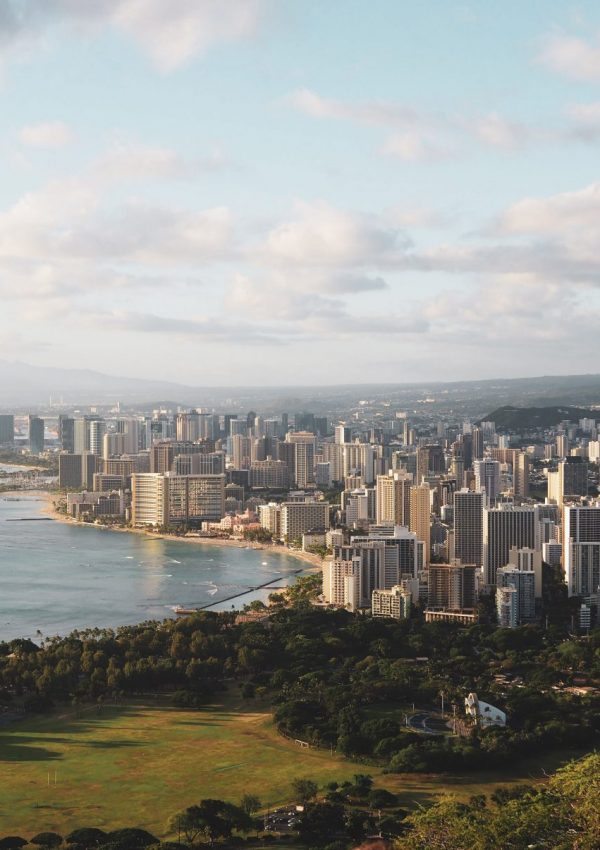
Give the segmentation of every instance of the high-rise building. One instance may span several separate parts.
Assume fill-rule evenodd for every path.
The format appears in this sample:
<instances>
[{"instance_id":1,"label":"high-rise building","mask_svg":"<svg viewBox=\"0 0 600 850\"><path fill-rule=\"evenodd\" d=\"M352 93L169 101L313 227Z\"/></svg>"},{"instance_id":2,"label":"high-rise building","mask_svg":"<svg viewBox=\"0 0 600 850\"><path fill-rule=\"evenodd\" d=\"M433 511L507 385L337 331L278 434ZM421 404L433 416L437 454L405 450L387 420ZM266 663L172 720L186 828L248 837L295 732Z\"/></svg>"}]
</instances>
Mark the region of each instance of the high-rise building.
<instances>
[{"instance_id":1,"label":"high-rise building","mask_svg":"<svg viewBox=\"0 0 600 850\"><path fill-rule=\"evenodd\" d=\"M29 427L29 449L32 454L38 455L44 453L45 441L45 435L44 437L45 425L44 420L34 415L29 415L28 419Z\"/></svg>"},{"instance_id":2,"label":"high-rise building","mask_svg":"<svg viewBox=\"0 0 600 850\"><path fill-rule=\"evenodd\" d=\"M171 470L175 455L175 448L172 442L160 441L153 445L150 452L150 473L163 473Z\"/></svg>"},{"instance_id":3,"label":"high-rise building","mask_svg":"<svg viewBox=\"0 0 600 850\"><path fill-rule=\"evenodd\" d=\"M314 417L314 426L315 434L320 437L326 437L329 432L329 427L327 417Z\"/></svg>"},{"instance_id":4,"label":"high-rise building","mask_svg":"<svg viewBox=\"0 0 600 850\"><path fill-rule=\"evenodd\" d=\"M250 469L250 487L255 488L278 489L285 489L289 488L289 473L288 466L283 461L266 458L268 459L252 462Z\"/></svg>"},{"instance_id":5,"label":"high-rise building","mask_svg":"<svg viewBox=\"0 0 600 850\"><path fill-rule=\"evenodd\" d=\"M375 543L360 546L350 545L334 546L333 556L327 567L328 579L324 583L324 594L331 604L342 606L354 611L360 608L365 608L370 605L373 591L383 586L384 542Z\"/></svg>"},{"instance_id":6,"label":"high-rise building","mask_svg":"<svg viewBox=\"0 0 600 850\"><path fill-rule=\"evenodd\" d=\"M533 573L535 581L535 585L534 590L536 598L542 598L542 583L543 579L542 564L542 551L524 547L520 548L514 547L510 549L508 567L513 568L522 572Z\"/></svg>"},{"instance_id":7,"label":"high-rise building","mask_svg":"<svg viewBox=\"0 0 600 850\"><path fill-rule=\"evenodd\" d=\"M563 513L562 538L563 546L563 567L570 596L587 596L597 593L600 586L600 505L593 506L565 506Z\"/></svg>"},{"instance_id":8,"label":"high-rise building","mask_svg":"<svg viewBox=\"0 0 600 850\"><path fill-rule=\"evenodd\" d=\"M82 482L83 478L82 471L82 454L62 453L58 456L59 466L59 487L73 489L78 489L82 487Z\"/></svg>"},{"instance_id":9,"label":"high-rise building","mask_svg":"<svg viewBox=\"0 0 600 850\"><path fill-rule=\"evenodd\" d=\"M335 426L334 433L334 440L336 444L342 444L351 442L351 428L344 424L340 424Z\"/></svg>"},{"instance_id":10,"label":"high-rise building","mask_svg":"<svg viewBox=\"0 0 600 850\"><path fill-rule=\"evenodd\" d=\"M367 535L352 535L351 544L357 546L369 546L384 543L384 553L383 582L380 586L389 589L405 580L415 579L424 566L424 544L418 540L416 534L409 532L407 528L387 523L370 526Z\"/></svg>"},{"instance_id":11,"label":"high-rise building","mask_svg":"<svg viewBox=\"0 0 600 850\"><path fill-rule=\"evenodd\" d=\"M558 467L559 477L559 490L562 495L563 501L566 497L575 496L586 496L588 493L588 465L586 460L581 457L568 456L560 462Z\"/></svg>"},{"instance_id":12,"label":"high-rise building","mask_svg":"<svg viewBox=\"0 0 600 850\"><path fill-rule=\"evenodd\" d=\"M501 489L500 482L500 463L496 460L487 458L474 461L473 466L475 477L475 485L477 490L485 490L488 502L494 503L498 498Z\"/></svg>"},{"instance_id":13,"label":"high-rise building","mask_svg":"<svg viewBox=\"0 0 600 850\"><path fill-rule=\"evenodd\" d=\"M554 539L543 543L542 546L542 554L543 562L553 567L560 567L562 563L562 544Z\"/></svg>"},{"instance_id":14,"label":"high-rise building","mask_svg":"<svg viewBox=\"0 0 600 850\"><path fill-rule=\"evenodd\" d=\"M170 501L171 497L171 486L179 493L181 489L180 480L184 479L186 488L187 512L184 522L198 525L204 521L218 521L223 518L225 511L225 475L221 474L213 475L198 475L176 476L167 473L169 500L169 522L172 522Z\"/></svg>"},{"instance_id":15,"label":"high-rise building","mask_svg":"<svg viewBox=\"0 0 600 850\"><path fill-rule=\"evenodd\" d=\"M498 625L502 628L516 628L519 624L519 595L518 588L513 585L496 587L496 612Z\"/></svg>"},{"instance_id":16,"label":"high-rise building","mask_svg":"<svg viewBox=\"0 0 600 850\"><path fill-rule=\"evenodd\" d=\"M455 611L475 608L477 601L477 581L476 576L478 569L476 565L453 562L442 564L430 564L428 570L428 608L441 608L446 610Z\"/></svg>"},{"instance_id":17,"label":"high-rise building","mask_svg":"<svg viewBox=\"0 0 600 850\"><path fill-rule=\"evenodd\" d=\"M453 557L463 563L474 564L481 568L483 564L483 522L485 502L485 496L483 492L463 489L454 493L454 524Z\"/></svg>"},{"instance_id":18,"label":"high-rise building","mask_svg":"<svg viewBox=\"0 0 600 850\"><path fill-rule=\"evenodd\" d=\"M218 521L223 517L225 500L225 475L176 475L172 473L144 473L132 475L132 522L133 526L180 524L189 524L198 525L204 521Z\"/></svg>"},{"instance_id":19,"label":"high-rise building","mask_svg":"<svg viewBox=\"0 0 600 850\"><path fill-rule=\"evenodd\" d=\"M177 454L171 467L171 471L178 475L215 475L224 474L226 470L225 455L221 452L211 452L203 453L195 452L191 454Z\"/></svg>"},{"instance_id":20,"label":"high-rise building","mask_svg":"<svg viewBox=\"0 0 600 850\"><path fill-rule=\"evenodd\" d=\"M142 423L137 419L133 418L122 418L116 421L116 431L123 436L123 454L134 454L139 451L141 442L140 435Z\"/></svg>"},{"instance_id":21,"label":"high-rise building","mask_svg":"<svg viewBox=\"0 0 600 850\"><path fill-rule=\"evenodd\" d=\"M529 471L530 466L529 461L529 457L526 452L514 450L513 453L513 489L515 500L523 500L528 498L529 494L529 480L530 476Z\"/></svg>"},{"instance_id":22,"label":"high-rise building","mask_svg":"<svg viewBox=\"0 0 600 850\"><path fill-rule=\"evenodd\" d=\"M498 622L501 627L514 628L518 626L535 620L535 575L533 571L524 571L512 566L498 569L497 574L496 606ZM515 593L503 593L507 588L511 588Z\"/></svg>"},{"instance_id":23,"label":"high-rise building","mask_svg":"<svg viewBox=\"0 0 600 850\"><path fill-rule=\"evenodd\" d=\"M232 451L232 464L235 469L249 469L252 461L252 438L241 435L235 435L231 437Z\"/></svg>"},{"instance_id":24,"label":"high-rise building","mask_svg":"<svg viewBox=\"0 0 600 850\"><path fill-rule=\"evenodd\" d=\"M556 453L559 458L564 458L568 456L569 446L568 436L565 434L559 434L556 438Z\"/></svg>"},{"instance_id":25,"label":"high-rise building","mask_svg":"<svg viewBox=\"0 0 600 850\"><path fill-rule=\"evenodd\" d=\"M332 478L331 465L329 462L317 462L315 465L315 482L318 488L322 488L327 489L331 488L334 479Z\"/></svg>"},{"instance_id":26,"label":"high-rise building","mask_svg":"<svg viewBox=\"0 0 600 850\"><path fill-rule=\"evenodd\" d=\"M342 506L345 512L345 521L347 526L354 529L365 528L375 520L375 492L373 488L358 487L349 491L345 491L342 495Z\"/></svg>"},{"instance_id":27,"label":"high-rise building","mask_svg":"<svg viewBox=\"0 0 600 850\"><path fill-rule=\"evenodd\" d=\"M2 414L0 417L0 445L14 445L14 415L10 414Z\"/></svg>"},{"instance_id":28,"label":"high-rise building","mask_svg":"<svg viewBox=\"0 0 600 850\"><path fill-rule=\"evenodd\" d=\"M472 438L472 452L473 460L483 459L484 444L483 437L483 431L478 427L474 427L471 434Z\"/></svg>"},{"instance_id":29,"label":"high-rise building","mask_svg":"<svg viewBox=\"0 0 600 850\"><path fill-rule=\"evenodd\" d=\"M106 431L106 422L102 419L94 419L89 422L89 449L95 456L102 456L103 446L103 438Z\"/></svg>"},{"instance_id":30,"label":"high-rise building","mask_svg":"<svg viewBox=\"0 0 600 850\"><path fill-rule=\"evenodd\" d=\"M596 464L600 462L600 441L596 440L591 440L588 444L588 457L590 462Z\"/></svg>"},{"instance_id":31,"label":"high-rise building","mask_svg":"<svg viewBox=\"0 0 600 850\"><path fill-rule=\"evenodd\" d=\"M430 488L428 484L422 484L411 487L409 496L410 504L410 531L416 534L417 538L424 543L424 551L425 565L429 564L431 555L431 537L430 533L431 521L430 492Z\"/></svg>"},{"instance_id":32,"label":"high-rise building","mask_svg":"<svg viewBox=\"0 0 600 850\"><path fill-rule=\"evenodd\" d=\"M316 438L313 433L306 431L296 431L287 433L286 441L294 445L294 473L296 486L300 488L305 488L313 485L315 480L315 470Z\"/></svg>"},{"instance_id":33,"label":"high-rise building","mask_svg":"<svg viewBox=\"0 0 600 850\"><path fill-rule=\"evenodd\" d=\"M416 485L422 484L423 480L429 475L443 474L446 470L445 459L443 448L439 445L431 445L421 446L417 448L417 458Z\"/></svg>"},{"instance_id":34,"label":"high-rise building","mask_svg":"<svg viewBox=\"0 0 600 850\"><path fill-rule=\"evenodd\" d=\"M535 549L539 549L539 514L536 506L516 506L511 503L504 503L494 508L488 508L484 510L484 573L483 580L488 589L495 587L497 570L509 563L510 551L512 547Z\"/></svg>"},{"instance_id":35,"label":"high-rise building","mask_svg":"<svg viewBox=\"0 0 600 850\"><path fill-rule=\"evenodd\" d=\"M391 523L396 525L409 527L410 521L410 489L414 477L408 473L391 471L388 475L378 475L376 481L376 524Z\"/></svg>"},{"instance_id":36,"label":"high-rise building","mask_svg":"<svg viewBox=\"0 0 600 850\"><path fill-rule=\"evenodd\" d=\"M175 420L176 430L176 440L181 441L196 442L200 437L200 417L197 411L193 411L178 413Z\"/></svg>"},{"instance_id":37,"label":"high-rise building","mask_svg":"<svg viewBox=\"0 0 600 850\"><path fill-rule=\"evenodd\" d=\"M281 505L276 503L269 503L258 505L259 521L262 528L268 531L272 534L273 539L277 540L281 538Z\"/></svg>"},{"instance_id":38,"label":"high-rise building","mask_svg":"<svg viewBox=\"0 0 600 850\"><path fill-rule=\"evenodd\" d=\"M74 453L75 451L75 437L74 430L75 420L68 416L60 414L58 418L59 441L61 450L65 452Z\"/></svg>"},{"instance_id":39,"label":"high-rise building","mask_svg":"<svg viewBox=\"0 0 600 850\"><path fill-rule=\"evenodd\" d=\"M296 432L311 432L314 436L315 430L315 418L313 413L296 413L294 419L294 427Z\"/></svg>"},{"instance_id":40,"label":"high-rise building","mask_svg":"<svg viewBox=\"0 0 600 850\"><path fill-rule=\"evenodd\" d=\"M286 440L281 442L280 443L278 449L279 460L283 462L287 466L288 472L288 477L290 482L295 482L296 479L295 466L296 455L295 444L289 442Z\"/></svg>"},{"instance_id":41,"label":"high-rise building","mask_svg":"<svg viewBox=\"0 0 600 850\"><path fill-rule=\"evenodd\" d=\"M325 502L284 502L281 507L281 538L290 543L301 538L304 533L315 530L329 529L329 504Z\"/></svg>"},{"instance_id":42,"label":"high-rise building","mask_svg":"<svg viewBox=\"0 0 600 850\"><path fill-rule=\"evenodd\" d=\"M168 511L167 480L162 473L148 473L146 474L133 474L132 481L131 519L133 527L154 526L164 526L168 524Z\"/></svg>"},{"instance_id":43,"label":"high-rise building","mask_svg":"<svg viewBox=\"0 0 600 850\"><path fill-rule=\"evenodd\" d=\"M74 419L73 431L74 435L73 441L74 453L79 454L90 450L89 427L89 419L86 417Z\"/></svg>"},{"instance_id":44,"label":"high-rise building","mask_svg":"<svg viewBox=\"0 0 600 850\"><path fill-rule=\"evenodd\" d=\"M81 454L81 461L82 475L81 486L86 489L93 489L93 477L96 472L99 471L100 458L89 451L86 451Z\"/></svg>"}]
</instances>

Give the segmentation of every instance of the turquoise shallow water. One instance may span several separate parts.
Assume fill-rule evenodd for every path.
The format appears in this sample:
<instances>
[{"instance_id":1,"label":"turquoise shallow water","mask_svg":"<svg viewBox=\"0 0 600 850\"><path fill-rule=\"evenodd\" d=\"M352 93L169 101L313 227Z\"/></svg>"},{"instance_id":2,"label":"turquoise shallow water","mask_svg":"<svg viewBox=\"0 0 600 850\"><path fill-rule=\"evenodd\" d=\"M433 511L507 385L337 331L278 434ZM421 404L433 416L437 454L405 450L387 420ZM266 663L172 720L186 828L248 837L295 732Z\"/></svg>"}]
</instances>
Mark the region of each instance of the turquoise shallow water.
<instances>
[{"instance_id":1,"label":"turquoise shallow water","mask_svg":"<svg viewBox=\"0 0 600 850\"><path fill-rule=\"evenodd\" d=\"M45 636L64 634L76 628L114 626L173 616L173 606L198 606L213 604L215 610L239 607L254 598L266 599L270 590L247 591L271 580L279 586L291 583L301 564L289 555L251 549L173 542L88 527L84 528L42 519L44 502L23 493L17 502L0 496L0 640L22 637L39 638L38 630ZM230 601L224 599L247 590L246 595Z\"/></svg>"}]
</instances>

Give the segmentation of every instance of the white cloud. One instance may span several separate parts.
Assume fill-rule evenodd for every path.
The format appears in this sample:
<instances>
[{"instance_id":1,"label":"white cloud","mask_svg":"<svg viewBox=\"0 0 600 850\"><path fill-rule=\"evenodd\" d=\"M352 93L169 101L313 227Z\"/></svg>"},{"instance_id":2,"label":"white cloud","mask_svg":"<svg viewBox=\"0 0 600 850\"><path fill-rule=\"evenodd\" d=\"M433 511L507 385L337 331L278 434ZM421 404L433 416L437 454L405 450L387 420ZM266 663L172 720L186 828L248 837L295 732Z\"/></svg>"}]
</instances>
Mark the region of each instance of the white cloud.
<instances>
[{"instance_id":1,"label":"white cloud","mask_svg":"<svg viewBox=\"0 0 600 850\"><path fill-rule=\"evenodd\" d=\"M37 191L26 193L11 207L0 213L0 257L43 262L71 262L86 259L100 263L119 261L160 264L205 262L228 254L232 251L233 219L230 210L225 207L191 210L179 209L166 204L150 204L140 199L108 202L107 195L112 187L133 180L190 178L200 166L186 161L171 150L141 146L115 148L80 175L53 181Z\"/></svg>"},{"instance_id":2,"label":"white cloud","mask_svg":"<svg viewBox=\"0 0 600 850\"><path fill-rule=\"evenodd\" d=\"M509 150L519 147L529 140L532 134L531 128L519 123L508 121L496 112L492 112L478 119L475 126L475 133L482 142L490 146Z\"/></svg>"},{"instance_id":3,"label":"white cloud","mask_svg":"<svg viewBox=\"0 0 600 850\"><path fill-rule=\"evenodd\" d=\"M294 265L353 266L379 261L387 255L392 255L401 250L406 243L398 230L388 226L376 217L350 212L336 208L322 200L311 203L299 202L295 205L295 216L272 229L265 241L263 250L266 258L276 263L290 263Z\"/></svg>"},{"instance_id":4,"label":"white cloud","mask_svg":"<svg viewBox=\"0 0 600 850\"><path fill-rule=\"evenodd\" d=\"M113 27L138 43L159 69L165 72L173 71L194 57L203 55L213 47L253 37L265 13L268 0L227 0L226 8L221 0L88 0L21 0L18 8L4 1L0 6L0 51L31 49L41 37L56 27L76 27L91 35L105 27Z\"/></svg>"},{"instance_id":5,"label":"white cloud","mask_svg":"<svg viewBox=\"0 0 600 850\"><path fill-rule=\"evenodd\" d=\"M553 71L568 77L580 80L600 80L600 39L597 38L591 42L571 35L555 33L550 35L545 39L543 47L538 56L539 61Z\"/></svg>"},{"instance_id":6,"label":"white cloud","mask_svg":"<svg viewBox=\"0 0 600 850\"><path fill-rule=\"evenodd\" d=\"M316 118L326 118L340 120L347 120L366 125L396 127L403 127L421 125L425 119L421 113L412 107L397 103L375 100L359 103L351 103L330 98L326 98L311 90L303 88L292 93L285 98L284 102L301 112Z\"/></svg>"},{"instance_id":7,"label":"white cloud","mask_svg":"<svg viewBox=\"0 0 600 850\"><path fill-rule=\"evenodd\" d=\"M225 7L222 0L131 0L115 0L110 17L111 22L138 41L162 71L173 71L195 55L202 55L215 45L237 41L251 36L255 31L264 8L264 0L227 0Z\"/></svg>"},{"instance_id":8,"label":"white cloud","mask_svg":"<svg viewBox=\"0 0 600 850\"><path fill-rule=\"evenodd\" d=\"M534 141L539 141L554 136L551 131L510 120L493 111L485 115L473 118L469 116L450 116L399 103L377 100L350 102L324 97L311 90L304 88L287 95L283 102L302 113L318 119L343 120L360 125L386 128L391 131L378 150L381 154L412 162L438 160L457 156L472 140L486 147L514 150Z\"/></svg>"},{"instance_id":9,"label":"white cloud","mask_svg":"<svg viewBox=\"0 0 600 850\"><path fill-rule=\"evenodd\" d=\"M578 104L573 104L568 110L571 117L578 123L582 125L596 126L600 124L600 102L590 102L592 103Z\"/></svg>"},{"instance_id":10,"label":"white cloud","mask_svg":"<svg viewBox=\"0 0 600 850\"><path fill-rule=\"evenodd\" d=\"M451 127L443 116L430 114L408 105L375 99L370 101L352 103L330 98L326 98L309 89L300 89L285 97L284 103L300 112L315 118L348 121L359 125L389 128L394 131L385 141L380 148L380 153L412 162L439 158L448 155L447 145L440 143L442 133L447 134Z\"/></svg>"},{"instance_id":11,"label":"white cloud","mask_svg":"<svg viewBox=\"0 0 600 850\"><path fill-rule=\"evenodd\" d=\"M401 133L396 133L389 137L379 150L382 154L410 162L427 161L446 158L450 155L450 151L441 147L436 141L425 133L415 130Z\"/></svg>"},{"instance_id":12,"label":"white cloud","mask_svg":"<svg viewBox=\"0 0 600 850\"><path fill-rule=\"evenodd\" d=\"M546 198L526 198L511 206L500 219L501 226L505 231L513 233L532 233L546 235L559 236L570 232L586 240L600 238L600 181L589 185L577 191L562 193Z\"/></svg>"},{"instance_id":13,"label":"white cloud","mask_svg":"<svg viewBox=\"0 0 600 850\"><path fill-rule=\"evenodd\" d=\"M63 147L73 140L73 134L71 128L63 122L59 121L49 122L27 125L22 128L19 135L21 142L29 147L42 148L58 148Z\"/></svg>"}]
</instances>

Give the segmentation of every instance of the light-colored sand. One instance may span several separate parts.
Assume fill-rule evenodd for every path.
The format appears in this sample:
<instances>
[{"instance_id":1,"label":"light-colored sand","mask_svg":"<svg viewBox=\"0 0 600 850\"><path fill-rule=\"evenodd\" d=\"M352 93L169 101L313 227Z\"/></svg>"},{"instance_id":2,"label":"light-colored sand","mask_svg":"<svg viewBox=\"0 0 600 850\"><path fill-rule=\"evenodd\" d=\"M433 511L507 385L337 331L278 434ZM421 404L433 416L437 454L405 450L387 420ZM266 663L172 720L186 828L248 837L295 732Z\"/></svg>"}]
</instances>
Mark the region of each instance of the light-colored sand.
<instances>
[{"instance_id":1,"label":"light-colored sand","mask_svg":"<svg viewBox=\"0 0 600 850\"><path fill-rule=\"evenodd\" d=\"M128 527L105 526L89 523L79 522L64 515L56 510L56 503L61 499L58 494L40 491L35 494L45 498L46 503L43 509L43 513L50 515L57 521L82 528L92 528L104 530L111 532L141 535L153 539L160 539L197 545L206 545L230 548L254 549L271 553L288 555L309 565L306 571L317 572L323 569L323 561L319 555L290 548L281 545L261 543L228 538L201 537L194 535L181 536L165 533L157 533L147 530Z\"/></svg>"}]
</instances>

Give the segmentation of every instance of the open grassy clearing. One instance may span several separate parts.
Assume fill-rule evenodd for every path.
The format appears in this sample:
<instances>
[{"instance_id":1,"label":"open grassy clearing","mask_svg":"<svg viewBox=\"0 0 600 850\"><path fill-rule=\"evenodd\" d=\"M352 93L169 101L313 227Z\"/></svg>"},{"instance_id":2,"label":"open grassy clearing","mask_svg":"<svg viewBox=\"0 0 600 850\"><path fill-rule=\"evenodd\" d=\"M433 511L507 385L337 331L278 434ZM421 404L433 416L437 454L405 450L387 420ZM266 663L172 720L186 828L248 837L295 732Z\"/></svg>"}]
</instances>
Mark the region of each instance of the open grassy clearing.
<instances>
[{"instance_id":1,"label":"open grassy clearing","mask_svg":"<svg viewBox=\"0 0 600 850\"><path fill-rule=\"evenodd\" d=\"M519 770L454 778L414 775L382 775L379 769L360 765L323 751L302 749L276 734L269 713L263 706L230 698L200 711L185 711L166 706L132 705L86 710L81 716L25 721L0 730L0 835L29 834L49 829L64 833L80 825L114 828L129 825L142 826L163 837L170 814L207 796L238 802L244 793L257 793L266 807L291 800L291 781L299 776L313 779L321 785L329 781L350 779L356 772L371 772L377 784L399 794L401 806L413 807L448 789L462 798L491 791L495 786L544 776L541 768L552 769L569 757L568 753L522 765Z\"/></svg>"},{"instance_id":2,"label":"open grassy clearing","mask_svg":"<svg viewBox=\"0 0 600 850\"><path fill-rule=\"evenodd\" d=\"M88 711L78 718L25 721L0 731L0 835L54 829L63 833L81 824L112 828L134 824L164 835L167 816L205 796L237 801L247 792L256 793L267 806L289 800L292 779L306 776L322 783L339 778L350 778L360 768L348 761L321 751L303 749L279 736L272 726L269 712L229 700L201 711L186 711L164 706L103 707L102 712Z\"/></svg>"}]
</instances>

